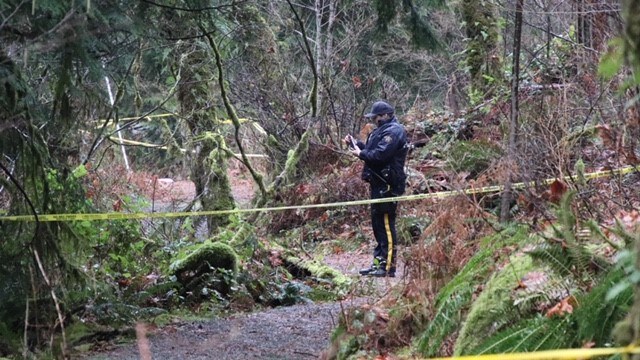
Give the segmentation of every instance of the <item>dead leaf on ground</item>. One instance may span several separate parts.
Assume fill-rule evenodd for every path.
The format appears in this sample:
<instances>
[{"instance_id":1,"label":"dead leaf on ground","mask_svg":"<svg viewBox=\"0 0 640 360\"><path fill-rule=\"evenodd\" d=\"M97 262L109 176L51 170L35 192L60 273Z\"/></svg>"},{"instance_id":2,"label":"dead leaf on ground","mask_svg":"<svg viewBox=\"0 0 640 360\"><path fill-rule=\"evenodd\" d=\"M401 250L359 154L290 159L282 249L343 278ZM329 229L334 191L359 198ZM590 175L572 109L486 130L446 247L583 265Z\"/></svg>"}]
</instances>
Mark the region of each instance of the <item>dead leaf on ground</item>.
<instances>
[{"instance_id":1,"label":"dead leaf on ground","mask_svg":"<svg viewBox=\"0 0 640 360\"><path fill-rule=\"evenodd\" d=\"M357 89L361 87L362 86L362 82L360 78L358 76L354 76L353 78L352 76L352 82L355 89Z\"/></svg>"},{"instance_id":2,"label":"dead leaf on ground","mask_svg":"<svg viewBox=\"0 0 640 360\"><path fill-rule=\"evenodd\" d=\"M517 285L514 289L514 290L525 289L528 287L520 280L517 281Z\"/></svg>"},{"instance_id":3,"label":"dead leaf on ground","mask_svg":"<svg viewBox=\"0 0 640 360\"><path fill-rule=\"evenodd\" d=\"M550 186L548 193L549 197L549 201L556 203L558 203L562 197L567 191L568 190L568 186L563 181L559 180L555 180Z\"/></svg>"},{"instance_id":4,"label":"dead leaf on ground","mask_svg":"<svg viewBox=\"0 0 640 360\"><path fill-rule=\"evenodd\" d=\"M597 125L596 127L597 133L603 141L603 145L608 148L611 148L615 146L616 141L616 136L612 131L608 125Z\"/></svg>"},{"instance_id":5,"label":"dead leaf on ground","mask_svg":"<svg viewBox=\"0 0 640 360\"><path fill-rule=\"evenodd\" d=\"M389 322L389 315L387 312L380 308L376 306L372 306L368 304L364 304L363 306L362 304L362 309L366 311L370 311L374 313L375 314L377 319L379 319L385 322Z\"/></svg>"},{"instance_id":6,"label":"dead leaf on ground","mask_svg":"<svg viewBox=\"0 0 640 360\"><path fill-rule=\"evenodd\" d=\"M545 316L551 318L556 315L561 317L565 315L565 313L572 313L573 311L576 300L572 295L563 299L558 303L548 310Z\"/></svg>"},{"instance_id":7,"label":"dead leaf on ground","mask_svg":"<svg viewBox=\"0 0 640 360\"><path fill-rule=\"evenodd\" d=\"M356 231L352 230L348 231L345 231L339 234L337 234L337 238L339 239L343 239L345 240L354 238L356 234Z\"/></svg>"},{"instance_id":8,"label":"dead leaf on ground","mask_svg":"<svg viewBox=\"0 0 640 360\"><path fill-rule=\"evenodd\" d=\"M394 360L398 359L398 358L391 354L388 354L384 353L386 354L380 354L378 355L373 359L378 360Z\"/></svg>"},{"instance_id":9,"label":"dead leaf on ground","mask_svg":"<svg viewBox=\"0 0 640 360\"><path fill-rule=\"evenodd\" d=\"M283 264L283 260L282 260L280 252L275 250L272 250L269 255L268 258L270 263L272 267L277 267Z\"/></svg>"}]
</instances>

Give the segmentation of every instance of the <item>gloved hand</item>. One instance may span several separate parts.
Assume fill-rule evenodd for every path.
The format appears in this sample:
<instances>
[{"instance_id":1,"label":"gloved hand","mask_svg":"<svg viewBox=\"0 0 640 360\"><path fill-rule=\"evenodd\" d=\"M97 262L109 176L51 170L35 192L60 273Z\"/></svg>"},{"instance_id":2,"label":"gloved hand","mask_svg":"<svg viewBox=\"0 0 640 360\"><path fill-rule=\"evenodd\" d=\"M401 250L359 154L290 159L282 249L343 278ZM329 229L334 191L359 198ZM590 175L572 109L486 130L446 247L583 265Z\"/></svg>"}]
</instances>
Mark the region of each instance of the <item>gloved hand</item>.
<instances>
[{"instance_id":1,"label":"gloved hand","mask_svg":"<svg viewBox=\"0 0 640 360\"><path fill-rule=\"evenodd\" d=\"M359 147L357 145L354 138L349 134L345 136L344 140L348 147L350 153L357 157L359 157L359 155L361 151Z\"/></svg>"}]
</instances>

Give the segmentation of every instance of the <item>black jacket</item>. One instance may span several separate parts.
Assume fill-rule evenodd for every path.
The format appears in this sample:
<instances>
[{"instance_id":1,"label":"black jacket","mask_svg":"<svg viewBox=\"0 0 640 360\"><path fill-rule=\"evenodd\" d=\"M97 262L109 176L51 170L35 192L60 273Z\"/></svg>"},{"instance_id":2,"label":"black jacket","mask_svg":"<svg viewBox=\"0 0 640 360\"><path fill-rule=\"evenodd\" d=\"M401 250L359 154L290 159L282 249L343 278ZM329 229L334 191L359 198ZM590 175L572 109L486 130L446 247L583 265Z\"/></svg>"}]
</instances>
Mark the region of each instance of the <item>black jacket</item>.
<instances>
[{"instance_id":1,"label":"black jacket","mask_svg":"<svg viewBox=\"0 0 640 360\"><path fill-rule=\"evenodd\" d=\"M372 193L372 197L393 196L401 195L405 189L406 176L404 172L404 166L408 150L406 133L403 126L393 117L372 132L367 139L366 144L358 141L357 145L361 150L359 158L364 160L364 167L362 176L364 180L370 182Z\"/></svg>"}]
</instances>

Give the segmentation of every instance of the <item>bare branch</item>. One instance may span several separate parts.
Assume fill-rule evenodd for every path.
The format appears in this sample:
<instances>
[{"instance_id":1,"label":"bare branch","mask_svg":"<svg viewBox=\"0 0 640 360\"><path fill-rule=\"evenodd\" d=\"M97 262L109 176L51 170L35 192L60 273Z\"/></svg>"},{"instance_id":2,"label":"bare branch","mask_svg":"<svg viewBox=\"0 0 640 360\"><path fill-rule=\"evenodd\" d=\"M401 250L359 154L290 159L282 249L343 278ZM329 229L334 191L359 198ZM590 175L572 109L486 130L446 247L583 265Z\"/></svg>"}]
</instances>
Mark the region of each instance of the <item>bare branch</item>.
<instances>
[{"instance_id":1,"label":"bare branch","mask_svg":"<svg viewBox=\"0 0 640 360\"><path fill-rule=\"evenodd\" d=\"M142 0L142 2L163 8L179 11L194 12L199 12L211 10L220 10L238 5L243 3L246 1L232 1L231 3L222 5L216 6L197 8L188 8L168 5L149 0Z\"/></svg>"},{"instance_id":2,"label":"bare branch","mask_svg":"<svg viewBox=\"0 0 640 360\"><path fill-rule=\"evenodd\" d=\"M7 17L3 20L2 24L0 24L0 30L1 32L7 22L17 13L21 6L25 4L28 1L24 0L19 4L18 4L13 12Z\"/></svg>"}]
</instances>

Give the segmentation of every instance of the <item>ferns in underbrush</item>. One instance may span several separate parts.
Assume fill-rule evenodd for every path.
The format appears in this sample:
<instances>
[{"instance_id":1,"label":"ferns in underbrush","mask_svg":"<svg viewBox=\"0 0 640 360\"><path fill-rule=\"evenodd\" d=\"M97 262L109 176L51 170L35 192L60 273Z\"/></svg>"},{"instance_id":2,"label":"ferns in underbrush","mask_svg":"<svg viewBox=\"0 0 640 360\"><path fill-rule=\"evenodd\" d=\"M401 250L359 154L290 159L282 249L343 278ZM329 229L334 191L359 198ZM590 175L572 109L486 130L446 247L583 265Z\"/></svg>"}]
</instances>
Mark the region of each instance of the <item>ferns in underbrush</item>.
<instances>
[{"instance_id":1,"label":"ferns in underbrush","mask_svg":"<svg viewBox=\"0 0 640 360\"><path fill-rule=\"evenodd\" d=\"M576 320L578 331L577 336L579 341L593 341L598 346L602 346L612 341L611 331L619 320L621 320L627 313L633 301L633 291L631 287L625 289L618 293L608 301L607 296L611 297L610 291L615 285L623 280L626 276L623 269L618 266L609 271L606 275L589 293L578 299L578 306L572 315Z\"/></svg>"},{"instance_id":2,"label":"ferns in underbrush","mask_svg":"<svg viewBox=\"0 0 640 360\"><path fill-rule=\"evenodd\" d=\"M628 288L618 293L611 299L607 301L607 294L611 288L625 277L624 271L619 267L614 267L605 259L594 254L586 245L593 245L579 239L576 235L578 229L581 225L571 208L571 201L576 193L570 192L563 197L557 211L557 221L550 236L544 236L546 241L527 253L541 265L549 269L547 284L564 283L566 294L574 297L576 301L571 311L553 315L549 310L544 317L539 313L520 314L523 318L502 329L468 352L472 354L522 352L550 349L583 347L589 341L600 347L613 342L611 332L617 322L624 317L633 299L632 289Z\"/></svg>"},{"instance_id":3,"label":"ferns in underbrush","mask_svg":"<svg viewBox=\"0 0 640 360\"><path fill-rule=\"evenodd\" d=\"M576 307L573 312L558 316L549 317L536 314L520 321L509 327L500 331L472 350L469 354L507 353L536 351L563 348L579 348L591 341L597 348L612 343L611 331L617 322L624 317L633 299L633 294L630 288L619 294L608 302L606 296L610 288L624 277L623 271L617 267L608 272L606 276L600 281L599 285L587 293L577 296Z\"/></svg>"},{"instance_id":4,"label":"ferns in underbrush","mask_svg":"<svg viewBox=\"0 0 640 360\"><path fill-rule=\"evenodd\" d=\"M538 314L536 317L524 320L519 322L515 325L496 334L474 349L468 354L489 354L502 353L527 352L558 348L562 347L568 336L574 338L575 329L572 328L572 322L567 318L547 318Z\"/></svg>"},{"instance_id":5,"label":"ferns in underbrush","mask_svg":"<svg viewBox=\"0 0 640 360\"><path fill-rule=\"evenodd\" d=\"M610 264L604 259L597 256L585 246L585 242L581 242L576 236L580 224L577 220L571 208L571 202L575 196L575 192L571 191L564 196L561 201L557 210L557 224L552 227L552 232L551 236L542 235L546 243L527 253L533 258L548 266L560 276L571 277L577 282L587 285L593 281L593 275L609 268Z\"/></svg>"},{"instance_id":6,"label":"ferns in underbrush","mask_svg":"<svg viewBox=\"0 0 640 360\"><path fill-rule=\"evenodd\" d=\"M587 243L579 241L575 235L578 223L570 208L573 193L569 193L563 199L558 210L558 224L553 229L553 238L547 238L545 243L527 253L548 269L549 284L556 280L566 283L566 291L576 299L572 308L563 313L553 314L549 310L544 317L541 313L524 314L524 318L499 331L468 353L473 354L522 352L562 348L572 348L583 347L587 342L599 347L613 343L612 331L617 322L624 318L633 300L633 291L631 287L624 288L612 295L611 289L626 278L624 267L618 266L614 267L603 258L599 257L587 248Z\"/></svg>"},{"instance_id":7,"label":"ferns in underbrush","mask_svg":"<svg viewBox=\"0 0 640 360\"><path fill-rule=\"evenodd\" d=\"M614 267L611 262L593 251L594 246L600 248L610 246L611 242L603 236L602 232L592 226L589 240L575 234L586 225L577 218L570 205L575 193L570 192L562 200L557 210L557 221L551 230L541 237L545 240L521 256L513 257L509 268L504 268L492 275L491 280L487 280L495 263L492 257L496 249L505 248L507 244L491 244L482 248L450 282L440 290L435 300L433 319L420 338L418 344L419 353L428 356L441 355L443 344L458 332L455 347L456 355L523 352L563 348L578 348L592 342L596 347L614 343L611 333L616 324L625 316L633 300L632 287L619 287L618 292L612 293L611 288L624 281L627 275L622 266ZM482 293L474 300L474 293L479 286L484 284ZM565 306L561 311L556 311L556 306L561 304ZM593 235L599 236L603 242L597 242ZM524 239L520 238L517 243L522 245ZM511 239L519 238L516 233Z\"/></svg>"},{"instance_id":8,"label":"ferns in underbrush","mask_svg":"<svg viewBox=\"0 0 640 360\"><path fill-rule=\"evenodd\" d=\"M472 290L468 287L450 296L449 300L440 304L436 310L435 315L429 324L427 328L422 334L418 344L418 351L428 357L436 356L447 337L451 334L457 331L462 321L462 309L468 306L472 297Z\"/></svg>"},{"instance_id":9,"label":"ferns in underbrush","mask_svg":"<svg viewBox=\"0 0 640 360\"><path fill-rule=\"evenodd\" d=\"M494 257L497 249L523 240L526 235L526 228L509 228L502 234L485 238L478 252L467 263L454 278L445 285L438 293L435 299L435 308L432 319L427 327L422 333L418 341L418 351L425 356L431 357L439 354L440 349L447 338L460 329L465 311L472 301L474 292L479 285L483 283L485 279L495 264Z\"/></svg>"}]
</instances>

